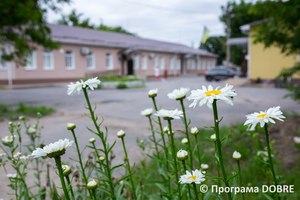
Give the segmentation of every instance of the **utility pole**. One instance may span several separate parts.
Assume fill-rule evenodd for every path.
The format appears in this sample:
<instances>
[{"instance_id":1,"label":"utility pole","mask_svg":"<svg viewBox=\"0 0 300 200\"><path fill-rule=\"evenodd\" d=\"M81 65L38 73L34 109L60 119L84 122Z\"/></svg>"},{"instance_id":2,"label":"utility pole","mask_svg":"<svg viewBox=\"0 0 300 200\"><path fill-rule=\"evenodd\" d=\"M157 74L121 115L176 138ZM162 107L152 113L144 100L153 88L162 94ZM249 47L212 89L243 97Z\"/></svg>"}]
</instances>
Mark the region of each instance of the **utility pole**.
<instances>
[{"instance_id":1,"label":"utility pole","mask_svg":"<svg viewBox=\"0 0 300 200\"><path fill-rule=\"evenodd\" d=\"M227 67L229 67L230 59L230 45L228 43L229 37L230 39L231 31L231 22L230 24L231 15L230 6L231 6L230 2L228 2L226 10L227 27L226 36L226 42L227 40L226 49L226 63Z\"/></svg>"}]
</instances>

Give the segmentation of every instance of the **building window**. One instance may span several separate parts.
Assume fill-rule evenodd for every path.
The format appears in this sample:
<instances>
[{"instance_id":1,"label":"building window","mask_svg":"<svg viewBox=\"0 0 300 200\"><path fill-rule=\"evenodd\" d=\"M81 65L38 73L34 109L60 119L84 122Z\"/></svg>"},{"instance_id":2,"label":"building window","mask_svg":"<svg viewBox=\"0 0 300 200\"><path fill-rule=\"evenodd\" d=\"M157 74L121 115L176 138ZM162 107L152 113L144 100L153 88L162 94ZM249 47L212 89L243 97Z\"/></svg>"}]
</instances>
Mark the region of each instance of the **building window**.
<instances>
[{"instance_id":1,"label":"building window","mask_svg":"<svg viewBox=\"0 0 300 200\"><path fill-rule=\"evenodd\" d=\"M36 53L34 50L32 53L27 56L27 61L26 65L24 69L27 70L35 70L37 69L36 60Z\"/></svg>"},{"instance_id":2,"label":"building window","mask_svg":"<svg viewBox=\"0 0 300 200\"><path fill-rule=\"evenodd\" d=\"M74 56L75 57L73 52L71 51L66 51L66 56L65 54L66 62L66 69L69 70L75 69L75 60Z\"/></svg>"},{"instance_id":3,"label":"building window","mask_svg":"<svg viewBox=\"0 0 300 200\"><path fill-rule=\"evenodd\" d=\"M176 65L178 71L179 70L181 69L181 61L178 57L177 60L177 65L176 63L177 67Z\"/></svg>"},{"instance_id":4,"label":"building window","mask_svg":"<svg viewBox=\"0 0 300 200\"><path fill-rule=\"evenodd\" d=\"M216 64L215 60L213 61L212 62L212 68L215 68L215 64Z\"/></svg>"},{"instance_id":5,"label":"building window","mask_svg":"<svg viewBox=\"0 0 300 200\"><path fill-rule=\"evenodd\" d=\"M142 67L140 67L144 70L148 69L147 68L147 57L145 54L142 58Z\"/></svg>"},{"instance_id":6,"label":"building window","mask_svg":"<svg viewBox=\"0 0 300 200\"><path fill-rule=\"evenodd\" d=\"M133 58L133 64L134 70L138 70L139 68L139 56L137 55L136 54Z\"/></svg>"},{"instance_id":7,"label":"building window","mask_svg":"<svg viewBox=\"0 0 300 200\"><path fill-rule=\"evenodd\" d=\"M165 61L164 57L161 57L160 60L160 69L163 70L165 69Z\"/></svg>"},{"instance_id":8,"label":"building window","mask_svg":"<svg viewBox=\"0 0 300 200\"><path fill-rule=\"evenodd\" d=\"M202 69L205 70L206 68L206 64L205 60L202 60Z\"/></svg>"},{"instance_id":9,"label":"building window","mask_svg":"<svg viewBox=\"0 0 300 200\"><path fill-rule=\"evenodd\" d=\"M44 70L53 70L54 68L54 59L53 52L49 50L44 50L43 55L44 64L43 65Z\"/></svg>"},{"instance_id":10,"label":"building window","mask_svg":"<svg viewBox=\"0 0 300 200\"><path fill-rule=\"evenodd\" d=\"M197 70L200 70L201 68L201 66L200 57L197 57Z\"/></svg>"},{"instance_id":11,"label":"building window","mask_svg":"<svg viewBox=\"0 0 300 200\"><path fill-rule=\"evenodd\" d=\"M0 49L0 70L6 70L7 68L7 64L2 58L3 52L4 54L4 49Z\"/></svg>"},{"instance_id":12,"label":"building window","mask_svg":"<svg viewBox=\"0 0 300 200\"><path fill-rule=\"evenodd\" d=\"M95 56L93 52L92 52L88 54L87 57L87 67L90 71L91 70L95 69Z\"/></svg>"},{"instance_id":13,"label":"building window","mask_svg":"<svg viewBox=\"0 0 300 200\"><path fill-rule=\"evenodd\" d=\"M159 67L158 66L158 58L155 56L153 59L153 68Z\"/></svg>"},{"instance_id":14,"label":"building window","mask_svg":"<svg viewBox=\"0 0 300 200\"><path fill-rule=\"evenodd\" d=\"M113 55L111 53L107 53L106 56L106 69L108 70L112 70L114 68L113 63Z\"/></svg>"},{"instance_id":15,"label":"building window","mask_svg":"<svg viewBox=\"0 0 300 200\"><path fill-rule=\"evenodd\" d=\"M170 70L174 70L174 59L171 57L169 60L169 68Z\"/></svg>"},{"instance_id":16,"label":"building window","mask_svg":"<svg viewBox=\"0 0 300 200\"><path fill-rule=\"evenodd\" d=\"M193 58L191 62L192 64L192 66L191 67L193 71L195 68L195 60Z\"/></svg>"},{"instance_id":17,"label":"building window","mask_svg":"<svg viewBox=\"0 0 300 200\"><path fill-rule=\"evenodd\" d=\"M207 69L210 69L211 67L211 61L209 60L207 60Z\"/></svg>"}]
</instances>

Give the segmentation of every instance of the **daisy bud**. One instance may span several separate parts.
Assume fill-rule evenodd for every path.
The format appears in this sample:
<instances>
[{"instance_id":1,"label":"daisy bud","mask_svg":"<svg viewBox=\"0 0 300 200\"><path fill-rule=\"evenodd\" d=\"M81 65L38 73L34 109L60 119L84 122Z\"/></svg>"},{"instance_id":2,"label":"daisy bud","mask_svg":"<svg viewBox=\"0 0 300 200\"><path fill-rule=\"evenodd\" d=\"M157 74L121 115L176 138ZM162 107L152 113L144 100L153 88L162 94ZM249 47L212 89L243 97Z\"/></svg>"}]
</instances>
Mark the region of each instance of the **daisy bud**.
<instances>
[{"instance_id":1,"label":"daisy bud","mask_svg":"<svg viewBox=\"0 0 300 200\"><path fill-rule=\"evenodd\" d=\"M168 131L167 134L170 135L171 135L170 131ZM176 132L172 131L172 135L176 134L174 133Z\"/></svg>"},{"instance_id":2,"label":"daisy bud","mask_svg":"<svg viewBox=\"0 0 300 200\"><path fill-rule=\"evenodd\" d=\"M76 127L76 125L72 123L68 123L67 126L67 130L74 130Z\"/></svg>"},{"instance_id":3,"label":"daisy bud","mask_svg":"<svg viewBox=\"0 0 300 200\"><path fill-rule=\"evenodd\" d=\"M188 152L184 150L183 151L182 149L178 151L177 154L177 159L183 161L187 159L188 159Z\"/></svg>"},{"instance_id":4,"label":"daisy bud","mask_svg":"<svg viewBox=\"0 0 300 200\"><path fill-rule=\"evenodd\" d=\"M239 152L235 151L234 150L233 156L232 154L233 159L238 160L240 160L242 156L241 155Z\"/></svg>"},{"instance_id":5,"label":"daisy bud","mask_svg":"<svg viewBox=\"0 0 300 200\"><path fill-rule=\"evenodd\" d=\"M25 117L21 115L20 117L19 115L19 120L25 120Z\"/></svg>"},{"instance_id":6,"label":"daisy bud","mask_svg":"<svg viewBox=\"0 0 300 200\"><path fill-rule=\"evenodd\" d=\"M52 167L52 163L51 162L47 162L47 166L50 167Z\"/></svg>"},{"instance_id":7,"label":"daisy bud","mask_svg":"<svg viewBox=\"0 0 300 200\"><path fill-rule=\"evenodd\" d=\"M106 160L105 159L105 157L101 156L99 156L99 160L102 161Z\"/></svg>"},{"instance_id":8,"label":"daisy bud","mask_svg":"<svg viewBox=\"0 0 300 200\"><path fill-rule=\"evenodd\" d=\"M168 133L169 131L169 127L167 126L166 125L163 129L164 133Z\"/></svg>"},{"instance_id":9,"label":"daisy bud","mask_svg":"<svg viewBox=\"0 0 300 200\"><path fill-rule=\"evenodd\" d=\"M216 141L216 134L212 134L210 138L212 141Z\"/></svg>"},{"instance_id":10,"label":"daisy bud","mask_svg":"<svg viewBox=\"0 0 300 200\"><path fill-rule=\"evenodd\" d=\"M157 95L158 89L156 88L157 89L153 89L148 92L148 96L151 98L158 96Z\"/></svg>"},{"instance_id":11,"label":"daisy bud","mask_svg":"<svg viewBox=\"0 0 300 200\"><path fill-rule=\"evenodd\" d=\"M89 143L94 143L95 142L95 138L90 138L89 141Z\"/></svg>"},{"instance_id":12,"label":"daisy bud","mask_svg":"<svg viewBox=\"0 0 300 200\"><path fill-rule=\"evenodd\" d=\"M295 136L294 138L293 136L293 139L296 144L300 144L300 137Z\"/></svg>"},{"instance_id":13,"label":"daisy bud","mask_svg":"<svg viewBox=\"0 0 300 200\"><path fill-rule=\"evenodd\" d=\"M17 126L18 127L22 126L21 125L18 121Z\"/></svg>"},{"instance_id":14,"label":"daisy bud","mask_svg":"<svg viewBox=\"0 0 300 200\"><path fill-rule=\"evenodd\" d=\"M201 164L201 167L203 170L207 170L209 168L208 164Z\"/></svg>"},{"instance_id":15,"label":"daisy bud","mask_svg":"<svg viewBox=\"0 0 300 200\"><path fill-rule=\"evenodd\" d=\"M63 173L64 176L68 176L72 171L70 167L67 165L62 165Z\"/></svg>"},{"instance_id":16,"label":"daisy bud","mask_svg":"<svg viewBox=\"0 0 300 200\"><path fill-rule=\"evenodd\" d=\"M199 129L196 127L192 127L190 130L192 135L197 135L199 133Z\"/></svg>"},{"instance_id":17,"label":"daisy bud","mask_svg":"<svg viewBox=\"0 0 300 200\"><path fill-rule=\"evenodd\" d=\"M123 130L119 130L121 131L117 132L117 137L122 138L125 136L125 132Z\"/></svg>"},{"instance_id":18,"label":"daisy bud","mask_svg":"<svg viewBox=\"0 0 300 200\"><path fill-rule=\"evenodd\" d=\"M87 184L87 189L94 190L97 188L97 182L93 180L91 181Z\"/></svg>"},{"instance_id":19,"label":"daisy bud","mask_svg":"<svg viewBox=\"0 0 300 200\"><path fill-rule=\"evenodd\" d=\"M188 139L187 138L183 138L181 141L181 143L186 144L188 143Z\"/></svg>"}]
</instances>

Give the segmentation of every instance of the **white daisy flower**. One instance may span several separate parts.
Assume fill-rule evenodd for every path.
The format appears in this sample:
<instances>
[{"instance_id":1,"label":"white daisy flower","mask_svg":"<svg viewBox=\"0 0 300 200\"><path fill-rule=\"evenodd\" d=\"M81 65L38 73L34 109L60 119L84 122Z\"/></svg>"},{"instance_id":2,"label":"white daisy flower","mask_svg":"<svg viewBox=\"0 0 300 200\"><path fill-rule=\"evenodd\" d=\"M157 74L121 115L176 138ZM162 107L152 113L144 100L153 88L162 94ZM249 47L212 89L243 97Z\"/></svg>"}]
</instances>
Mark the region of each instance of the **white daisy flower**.
<instances>
[{"instance_id":1,"label":"white daisy flower","mask_svg":"<svg viewBox=\"0 0 300 200\"><path fill-rule=\"evenodd\" d=\"M163 117L166 120L180 119L180 117L183 117L183 113L182 111L177 109L173 110L168 110L162 109L158 111L154 114L159 117Z\"/></svg>"},{"instance_id":2,"label":"white daisy flower","mask_svg":"<svg viewBox=\"0 0 300 200\"><path fill-rule=\"evenodd\" d=\"M28 133L31 134L37 133L35 132L37 131L35 127L36 126L30 126L29 130L28 128Z\"/></svg>"},{"instance_id":3,"label":"white daisy flower","mask_svg":"<svg viewBox=\"0 0 300 200\"><path fill-rule=\"evenodd\" d=\"M21 153L19 152L15 153L14 153L13 157L15 158L13 159L16 159L20 157Z\"/></svg>"},{"instance_id":4,"label":"white daisy flower","mask_svg":"<svg viewBox=\"0 0 300 200\"><path fill-rule=\"evenodd\" d=\"M91 78L85 81L86 86L92 90L93 90L98 87L98 86L101 82L99 79L98 81L98 77L94 77L96 78Z\"/></svg>"},{"instance_id":5,"label":"white daisy flower","mask_svg":"<svg viewBox=\"0 0 300 200\"><path fill-rule=\"evenodd\" d=\"M300 137L295 136L294 138L293 136L293 139L296 144L300 144Z\"/></svg>"},{"instance_id":6,"label":"white daisy flower","mask_svg":"<svg viewBox=\"0 0 300 200\"><path fill-rule=\"evenodd\" d=\"M233 159L238 160L240 160L242 156L241 155L239 152L235 151L234 150L233 156L232 154Z\"/></svg>"},{"instance_id":7,"label":"white daisy flower","mask_svg":"<svg viewBox=\"0 0 300 200\"><path fill-rule=\"evenodd\" d=\"M6 153L0 153L0 158L7 155L6 154Z\"/></svg>"},{"instance_id":8,"label":"white daisy flower","mask_svg":"<svg viewBox=\"0 0 300 200\"><path fill-rule=\"evenodd\" d=\"M188 157L188 152L184 150L180 149L177 153L177 159L180 160L186 160Z\"/></svg>"},{"instance_id":9,"label":"white daisy flower","mask_svg":"<svg viewBox=\"0 0 300 200\"><path fill-rule=\"evenodd\" d=\"M82 89L87 87L87 89L89 89L94 90L101 82L102 81L98 80L98 77L93 78L86 80L88 81L83 82L83 80L78 81L74 84L72 81L68 86L67 94L69 95L73 95L72 94L77 92L79 95L82 90Z\"/></svg>"},{"instance_id":10,"label":"white daisy flower","mask_svg":"<svg viewBox=\"0 0 300 200\"><path fill-rule=\"evenodd\" d=\"M29 159L29 157L27 156L21 155L20 157L20 161L21 160L25 161Z\"/></svg>"},{"instance_id":11,"label":"white daisy flower","mask_svg":"<svg viewBox=\"0 0 300 200\"><path fill-rule=\"evenodd\" d=\"M10 178L16 178L17 176L17 174L9 174L11 173L7 174L7 177Z\"/></svg>"},{"instance_id":12,"label":"white daisy flower","mask_svg":"<svg viewBox=\"0 0 300 200\"><path fill-rule=\"evenodd\" d=\"M187 170L185 175L181 175L179 183L180 182L182 184L187 183L191 183L200 184L204 181L205 181L204 175L206 173L201 171L202 170L197 170L197 169L191 173L188 171Z\"/></svg>"},{"instance_id":13,"label":"white daisy flower","mask_svg":"<svg viewBox=\"0 0 300 200\"><path fill-rule=\"evenodd\" d=\"M188 143L188 139L187 138L183 138L181 141L181 143L186 144Z\"/></svg>"},{"instance_id":14,"label":"white daisy flower","mask_svg":"<svg viewBox=\"0 0 300 200\"><path fill-rule=\"evenodd\" d=\"M3 142L7 143L11 143L13 140L13 136L3 136L2 139Z\"/></svg>"},{"instance_id":15,"label":"white daisy flower","mask_svg":"<svg viewBox=\"0 0 300 200\"><path fill-rule=\"evenodd\" d=\"M188 100L194 100L193 103L188 107L195 107L198 103L200 107L201 106L205 104L211 109L212 109L212 104L215 99L217 100L221 100L231 105L233 105L233 103L231 99L231 97L238 95L232 90L233 86L231 85L226 84L226 86L219 90L218 87L214 90L213 89L213 88L210 84L206 90L206 86L202 86L202 91L201 89L193 90L192 89L191 94L188 98Z\"/></svg>"},{"instance_id":16,"label":"white daisy flower","mask_svg":"<svg viewBox=\"0 0 300 200\"><path fill-rule=\"evenodd\" d=\"M158 91L157 87L156 89L152 89L148 92L148 96L151 97L156 97L158 92Z\"/></svg>"},{"instance_id":17,"label":"white daisy flower","mask_svg":"<svg viewBox=\"0 0 300 200\"><path fill-rule=\"evenodd\" d=\"M50 143L50 144L43 147L43 149L39 148L35 148L37 149L32 152L33 159L34 158L42 157L46 156L50 158L55 157L57 157L63 155L68 147L72 145L74 141L70 141L67 138L63 140L61 139L58 141L54 143Z\"/></svg>"},{"instance_id":18,"label":"white daisy flower","mask_svg":"<svg viewBox=\"0 0 300 200\"><path fill-rule=\"evenodd\" d=\"M201 164L201 168L204 170L207 170L209 167L209 165L207 164Z\"/></svg>"},{"instance_id":19,"label":"white daisy flower","mask_svg":"<svg viewBox=\"0 0 300 200\"><path fill-rule=\"evenodd\" d=\"M181 89L176 89L171 92L172 93L167 94L167 95L170 99L181 100L185 98L187 93L189 92L189 88L179 88Z\"/></svg>"},{"instance_id":20,"label":"white daisy flower","mask_svg":"<svg viewBox=\"0 0 300 200\"><path fill-rule=\"evenodd\" d=\"M153 111L153 109L152 108L148 108L146 109L142 111L141 110L141 115L147 116L147 117L152 115Z\"/></svg>"},{"instance_id":21,"label":"white daisy flower","mask_svg":"<svg viewBox=\"0 0 300 200\"><path fill-rule=\"evenodd\" d=\"M190 130L192 135L197 135L199 133L199 129L196 127L191 127L191 129Z\"/></svg>"},{"instance_id":22,"label":"white daisy flower","mask_svg":"<svg viewBox=\"0 0 300 200\"><path fill-rule=\"evenodd\" d=\"M248 125L248 129L251 131L253 131L258 123L260 123L261 128L262 127L269 122L274 123L276 122L272 119L276 119L282 121L283 121L282 118L286 118L282 115L282 111L280 111L280 106L276 106L278 107L273 107L263 112L264 111L257 112L251 113L253 114L246 115L247 119L244 125Z\"/></svg>"}]
</instances>

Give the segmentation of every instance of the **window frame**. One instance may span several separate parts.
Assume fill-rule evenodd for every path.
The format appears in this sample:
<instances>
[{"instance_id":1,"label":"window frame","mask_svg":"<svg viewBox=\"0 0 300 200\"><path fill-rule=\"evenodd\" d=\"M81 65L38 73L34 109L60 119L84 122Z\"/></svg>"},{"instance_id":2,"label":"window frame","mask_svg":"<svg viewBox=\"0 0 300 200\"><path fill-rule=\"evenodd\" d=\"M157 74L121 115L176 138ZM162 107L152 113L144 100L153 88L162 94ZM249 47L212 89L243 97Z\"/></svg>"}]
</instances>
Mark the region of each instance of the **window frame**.
<instances>
[{"instance_id":1,"label":"window frame","mask_svg":"<svg viewBox=\"0 0 300 200\"><path fill-rule=\"evenodd\" d=\"M95 65L95 56L94 52L91 52L86 56L87 60L87 69L90 70L94 70L96 68ZM91 63L93 65L89 66L89 59L93 59L91 61Z\"/></svg>"},{"instance_id":2,"label":"window frame","mask_svg":"<svg viewBox=\"0 0 300 200\"><path fill-rule=\"evenodd\" d=\"M141 59L141 69L143 70L147 70L147 61L148 63L147 56L145 55L143 55Z\"/></svg>"},{"instance_id":3,"label":"window frame","mask_svg":"<svg viewBox=\"0 0 300 200\"><path fill-rule=\"evenodd\" d=\"M55 69L54 62L54 55L52 49L51 51L45 50L44 49L43 56L43 69L46 70L53 70ZM48 56L49 58L49 66L46 66L45 63L45 56Z\"/></svg>"},{"instance_id":4,"label":"window frame","mask_svg":"<svg viewBox=\"0 0 300 200\"><path fill-rule=\"evenodd\" d=\"M36 51L32 51L32 53L27 56L27 61L26 66L23 68L26 70L30 70L28 71L32 70L36 70L37 69L36 58ZM28 62L29 61L29 57L31 57L31 63ZM32 65L29 65L30 64Z\"/></svg>"},{"instance_id":5,"label":"window frame","mask_svg":"<svg viewBox=\"0 0 300 200\"><path fill-rule=\"evenodd\" d=\"M106 53L106 70L113 70L114 68L113 58L113 54L111 53Z\"/></svg>"}]
</instances>

